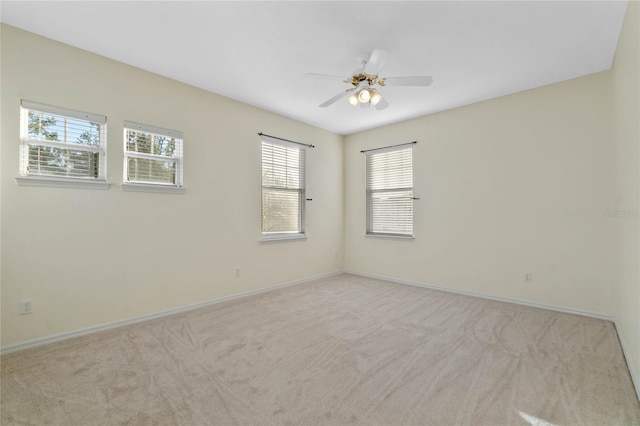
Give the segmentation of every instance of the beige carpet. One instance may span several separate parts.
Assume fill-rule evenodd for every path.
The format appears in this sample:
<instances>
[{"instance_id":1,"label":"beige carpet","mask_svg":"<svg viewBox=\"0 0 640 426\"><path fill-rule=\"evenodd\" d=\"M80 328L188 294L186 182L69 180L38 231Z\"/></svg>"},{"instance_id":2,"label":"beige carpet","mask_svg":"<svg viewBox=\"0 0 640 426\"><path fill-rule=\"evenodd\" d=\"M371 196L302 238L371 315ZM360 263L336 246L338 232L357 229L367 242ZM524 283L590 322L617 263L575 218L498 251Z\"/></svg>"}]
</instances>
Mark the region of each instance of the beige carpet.
<instances>
[{"instance_id":1,"label":"beige carpet","mask_svg":"<svg viewBox=\"0 0 640 426\"><path fill-rule=\"evenodd\" d=\"M551 424L574 425L640 425L640 410L614 328L610 322L418 288L345 274L127 327L3 356L1 374L1 419L3 425L22 424L90 425L105 424L164 425L258 424L501 425Z\"/></svg>"}]
</instances>

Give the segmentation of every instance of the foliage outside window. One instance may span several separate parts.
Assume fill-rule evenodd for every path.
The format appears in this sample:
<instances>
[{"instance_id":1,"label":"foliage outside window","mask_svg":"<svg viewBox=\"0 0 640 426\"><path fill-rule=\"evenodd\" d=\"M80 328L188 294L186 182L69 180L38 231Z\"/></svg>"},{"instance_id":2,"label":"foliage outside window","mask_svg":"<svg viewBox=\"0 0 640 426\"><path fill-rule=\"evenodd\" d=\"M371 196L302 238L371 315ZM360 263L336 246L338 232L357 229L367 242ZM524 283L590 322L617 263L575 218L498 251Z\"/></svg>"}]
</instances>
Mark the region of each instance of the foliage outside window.
<instances>
[{"instance_id":1,"label":"foliage outside window","mask_svg":"<svg viewBox=\"0 0 640 426\"><path fill-rule=\"evenodd\" d=\"M125 122L124 133L124 184L152 187L165 187L182 188L182 169L183 159L182 146L183 142L181 132L156 127L132 122Z\"/></svg>"},{"instance_id":2,"label":"foliage outside window","mask_svg":"<svg viewBox=\"0 0 640 426\"><path fill-rule=\"evenodd\" d=\"M413 237L413 192L412 147L401 146L380 150L371 151L366 153L366 193L367 235Z\"/></svg>"},{"instance_id":3,"label":"foliage outside window","mask_svg":"<svg viewBox=\"0 0 640 426\"><path fill-rule=\"evenodd\" d=\"M301 145L291 144L274 139L262 135L262 236L263 240L274 239L300 238L305 236L304 221L305 186L305 147Z\"/></svg>"},{"instance_id":4,"label":"foliage outside window","mask_svg":"<svg viewBox=\"0 0 640 426\"><path fill-rule=\"evenodd\" d=\"M24 177L36 177L44 179L73 180L105 180L106 117L22 100L21 105L21 145L20 174Z\"/></svg>"}]
</instances>

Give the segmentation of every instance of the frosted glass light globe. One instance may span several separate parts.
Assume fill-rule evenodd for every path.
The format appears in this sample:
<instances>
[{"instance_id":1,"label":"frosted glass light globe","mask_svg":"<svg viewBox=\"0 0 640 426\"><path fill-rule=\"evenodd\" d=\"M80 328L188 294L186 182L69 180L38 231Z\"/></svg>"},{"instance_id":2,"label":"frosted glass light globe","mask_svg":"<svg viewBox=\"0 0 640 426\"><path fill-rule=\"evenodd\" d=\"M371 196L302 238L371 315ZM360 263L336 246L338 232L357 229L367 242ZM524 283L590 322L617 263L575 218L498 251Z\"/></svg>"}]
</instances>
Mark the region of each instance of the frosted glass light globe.
<instances>
[{"instance_id":1,"label":"frosted glass light globe","mask_svg":"<svg viewBox=\"0 0 640 426\"><path fill-rule=\"evenodd\" d=\"M373 93L371 96L370 100L371 104L375 106L376 105L382 100L382 98L381 94L376 91L373 91Z\"/></svg>"},{"instance_id":2,"label":"frosted glass light globe","mask_svg":"<svg viewBox=\"0 0 640 426\"><path fill-rule=\"evenodd\" d=\"M366 89L361 90L358 95L358 100L362 103L366 103L370 101L371 96L370 92Z\"/></svg>"}]
</instances>

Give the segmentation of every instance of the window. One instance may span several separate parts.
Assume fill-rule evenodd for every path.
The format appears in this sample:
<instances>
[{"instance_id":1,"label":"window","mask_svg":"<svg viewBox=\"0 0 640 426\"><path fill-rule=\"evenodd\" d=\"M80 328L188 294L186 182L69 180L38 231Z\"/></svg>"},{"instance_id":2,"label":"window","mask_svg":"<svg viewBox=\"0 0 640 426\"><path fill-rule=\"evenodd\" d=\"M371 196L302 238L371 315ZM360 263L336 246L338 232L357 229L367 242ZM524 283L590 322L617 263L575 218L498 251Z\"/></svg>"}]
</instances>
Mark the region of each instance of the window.
<instances>
[{"instance_id":1,"label":"window","mask_svg":"<svg viewBox=\"0 0 640 426\"><path fill-rule=\"evenodd\" d=\"M413 197L412 146L399 146L366 152L366 193L367 235L413 237Z\"/></svg>"},{"instance_id":2,"label":"window","mask_svg":"<svg viewBox=\"0 0 640 426\"><path fill-rule=\"evenodd\" d=\"M123 190L129 190L159 192L182 192L183 146L182 133L180 132L132 122L124 121L124 165Z\"/></svg>"},{"instance_id":3,"label":"window","mask_svg":"<svg viewBox=\"0 0 640 426\"><path fill-rule=\"evenodd\" d=\"M90 187L95 184L108 188L106 181L106 116L75 111L24 100L21 100L21 138L20 177L16 179L19 184L34 185Z\"/></svg>"},{"instance_id":4,"label":"window","mask_svg":"<svg viewBox=\"0 0 640 426\"><path fill-rule=\"evenodd\" d=\"M276 239L305 238L304 221L305 183L305 146L282 141L262 135L262 240Z\"/></svg>"}]
</instances>

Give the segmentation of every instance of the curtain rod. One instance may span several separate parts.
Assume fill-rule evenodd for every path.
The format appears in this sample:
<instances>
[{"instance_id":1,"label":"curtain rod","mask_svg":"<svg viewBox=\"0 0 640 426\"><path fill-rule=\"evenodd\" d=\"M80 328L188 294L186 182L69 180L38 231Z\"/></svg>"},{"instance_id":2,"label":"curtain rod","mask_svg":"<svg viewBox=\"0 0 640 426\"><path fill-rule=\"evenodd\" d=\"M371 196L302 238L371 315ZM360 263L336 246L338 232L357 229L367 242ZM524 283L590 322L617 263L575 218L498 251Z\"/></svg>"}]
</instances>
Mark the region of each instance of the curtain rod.
<instances>
[{"instance_id":1,"label":"curtain rod","mask_svg":"<svg viewBox=\"0 0 640 426\"><path fill-rule=\"evenodd\" d=\"M311 144L307 144L299 142L286 139L270 135L259 132L258 135L263 136L263 135L269 137L280 140L284 141L301 145L306 146L311 148L315 148L315 146Z\"/></svg>"},{"instance_id":2,"label":"curtain rod","mask_svg":"<svg viewBox=\"0 0 640 426\"><path fill-rule=\"evenodd\" d=\"M372 151L384 149L408 145L416 144L418 142L416 141L412 141L412 142L394 145L376 148L366 150L362 150L359 152L364 153Z\"/></svg>"}]
</instances>

